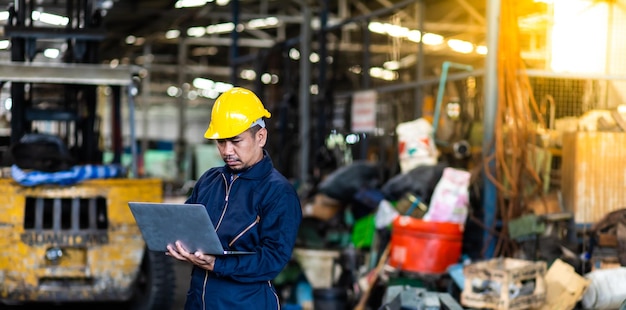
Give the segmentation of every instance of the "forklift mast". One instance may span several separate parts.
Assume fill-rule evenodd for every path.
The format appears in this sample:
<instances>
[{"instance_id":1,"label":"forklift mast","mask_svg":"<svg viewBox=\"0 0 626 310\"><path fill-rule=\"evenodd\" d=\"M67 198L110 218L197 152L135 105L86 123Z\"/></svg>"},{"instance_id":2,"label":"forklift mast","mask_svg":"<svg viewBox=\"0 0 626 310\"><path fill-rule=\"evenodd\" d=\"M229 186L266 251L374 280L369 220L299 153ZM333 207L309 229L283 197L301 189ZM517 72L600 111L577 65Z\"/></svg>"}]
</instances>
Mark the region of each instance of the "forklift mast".
<instances>
[{"instance_id":1,"label":"forklift mast","mask_svg":"<svg viewBox=\"0 0 626 310\"><path fill-rule=\"evenodd\" d=\"M63 81L62 77L67 76L68 66L58 66L55 71L51 71L52 77L57 78L57 83L53 84L39 77L40 83L32 79L21 81L19 77L23 75L22 69L16 69L11 76L3 76L3 81L10 81L10 91L13 104L11 111L11 144L18 142L23 135L34 132L33 123L39 121L56 121L66 143L72 143L71 152L77 163L100 163L102 158L99 147L98 119L96 113L97 85L90 83L86 74L82 73L82 79L72 84L70 80ZM100 25L102 20L101 11L93 8L93 1L67 1L64 14L69 18L65 28L37 27L32 17L34 9L32 1L16 0L9 9L9 18L5 29L5 35L11 37L11 61L15 63L32 64L33 59L45 49L44 40L56 40L66 45L65 53L61 55L63 64L98 64L98 45L105 35L105 31ZM114 96L116 102L112 105L119 108L119 96ZM114 86L113 94L119 93L119 86Z\"/></svg>"}]
</instances>

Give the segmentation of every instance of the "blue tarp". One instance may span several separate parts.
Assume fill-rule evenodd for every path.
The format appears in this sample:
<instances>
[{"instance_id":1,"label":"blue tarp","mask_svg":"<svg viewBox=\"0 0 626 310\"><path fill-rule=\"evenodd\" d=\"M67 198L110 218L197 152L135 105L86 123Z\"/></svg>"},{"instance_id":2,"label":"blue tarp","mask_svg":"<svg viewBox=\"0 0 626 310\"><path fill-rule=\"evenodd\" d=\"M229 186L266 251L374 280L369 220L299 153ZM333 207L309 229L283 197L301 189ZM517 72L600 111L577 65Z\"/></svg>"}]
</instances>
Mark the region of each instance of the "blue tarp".
<instances>
[{"instance_id":1,"label":"blue tarp","mask_svg":"<svg viewBox=\"0 0 626 310\"><path fill-rule=\"evenodd\" d=\"M53 172L45 172L34 170L25 171L21 169L16 165L12 165L11 170L12 178L23 186L34 186L44 184L71 185L88 179L109 178L114 178L124 176L126 172L124 168L120 165L111 164L109 165L77 165L68 170Z\"/></svg>"}]
</instances>

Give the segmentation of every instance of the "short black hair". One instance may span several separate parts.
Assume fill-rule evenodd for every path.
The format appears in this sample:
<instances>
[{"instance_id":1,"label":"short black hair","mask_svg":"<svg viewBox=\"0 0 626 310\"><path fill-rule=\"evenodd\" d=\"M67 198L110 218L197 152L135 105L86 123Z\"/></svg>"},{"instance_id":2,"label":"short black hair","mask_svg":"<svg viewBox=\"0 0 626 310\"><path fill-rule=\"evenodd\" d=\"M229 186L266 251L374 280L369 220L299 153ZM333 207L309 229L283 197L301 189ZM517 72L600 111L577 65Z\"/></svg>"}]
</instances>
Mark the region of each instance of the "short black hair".
<instances>
[{"instance_id":1,"label":"short black hair","mask_svg":"<svg viewBox=\"0 0 626 310\"><path fill-rule=\"evenodd\" d=\"M260 125L256 125L254 126L249 128L248 131L253 135L254 135L262 128L264 128Z\"/></svg>"}]
</instances>

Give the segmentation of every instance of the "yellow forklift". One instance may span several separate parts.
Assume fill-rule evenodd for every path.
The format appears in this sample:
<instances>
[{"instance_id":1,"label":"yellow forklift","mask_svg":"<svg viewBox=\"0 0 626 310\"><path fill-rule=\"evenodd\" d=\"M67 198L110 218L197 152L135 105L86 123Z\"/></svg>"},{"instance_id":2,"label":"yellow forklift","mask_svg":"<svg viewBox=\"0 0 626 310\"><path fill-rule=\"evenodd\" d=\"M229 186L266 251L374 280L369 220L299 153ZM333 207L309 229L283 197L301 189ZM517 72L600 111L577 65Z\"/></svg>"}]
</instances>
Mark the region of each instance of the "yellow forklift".
<instances>
[{"instance_id":1,"label":"yellow forklift","mask_svg":"<svg viewBox=\"0 0 626 310\"><path fill-rule=\"evenodd\" d=\"M110 145L111 164L120 164L130 144L131 164L125 167L125 175L112 178L90 178L71 184L40 184L28 186L16 181L12 171L14 162L4 162L0 179L0 292L0 305L47 303L115 302L134 310L171 310L175 286L173 261L162 253L148 251L128 206L129 201L160 202L163 198L163 185L160 179L139 177L138 168L138 152L135 141L134 124L134 97L137 91L136 76L137 70L132 67L113 68L96 64L95 51L100 33L94 29L41 29L29 23L28 12L17 8L27 8L24 0L10 10L11 15L4 31L11 39L11 62L1 63L0 80L3 90L10 87L10 94L4 93L2 98L10 97L10 137L4 147L6 154L27 135L49 129L65 143L74 162L73 167L84 165L100 166L105 164L103 145ZM37 39L52 37L65 39L72 55L65 55L62 63L40 63L31 61L40 49ZM104 138L99 113L101 105L108 105L111 117L110 136ZM98 13L88 6L82 6L80 14L71 14L86 19L77 26L94 25ZM129 122L125 128L122 110L126 105ZM131 133L124 142L123 131ZM28 154L31 158L48 154Z\"/></svg>"}]
</instances>

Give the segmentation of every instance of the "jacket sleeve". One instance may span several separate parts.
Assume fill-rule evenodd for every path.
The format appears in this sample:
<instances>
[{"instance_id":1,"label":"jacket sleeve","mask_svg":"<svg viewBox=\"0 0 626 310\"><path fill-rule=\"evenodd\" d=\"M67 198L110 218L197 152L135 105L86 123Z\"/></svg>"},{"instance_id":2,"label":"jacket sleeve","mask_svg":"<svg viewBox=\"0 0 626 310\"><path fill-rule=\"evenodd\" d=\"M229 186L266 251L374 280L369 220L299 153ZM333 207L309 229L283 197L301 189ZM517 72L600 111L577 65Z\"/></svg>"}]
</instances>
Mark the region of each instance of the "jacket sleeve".
<instances>
[{"instance_id":1,"label":"jacket sleeve","mask_svg":"<svg viewBox=\"0 0 626 310\"><path fill-rule=\"evenodd\" d=\"M273 279L280 273L291 258L302 216L300 202L294 189L284 186L264 207L264 215L259 224L260 244L257 248L257 253L252 255L241 255L218 257L215 263L213 272L218 276L228 277L239 282L249 282L268 281Z\"/></svg>"}]
</instances>

